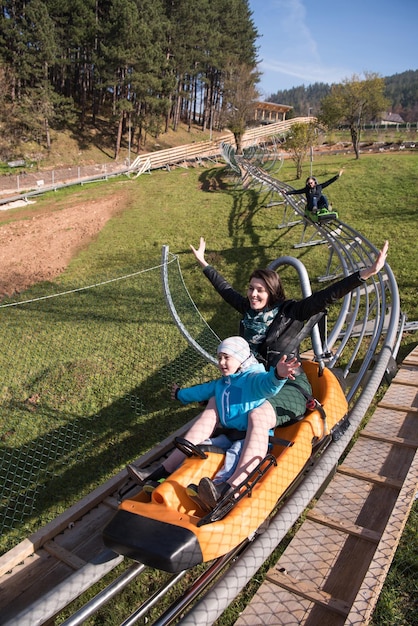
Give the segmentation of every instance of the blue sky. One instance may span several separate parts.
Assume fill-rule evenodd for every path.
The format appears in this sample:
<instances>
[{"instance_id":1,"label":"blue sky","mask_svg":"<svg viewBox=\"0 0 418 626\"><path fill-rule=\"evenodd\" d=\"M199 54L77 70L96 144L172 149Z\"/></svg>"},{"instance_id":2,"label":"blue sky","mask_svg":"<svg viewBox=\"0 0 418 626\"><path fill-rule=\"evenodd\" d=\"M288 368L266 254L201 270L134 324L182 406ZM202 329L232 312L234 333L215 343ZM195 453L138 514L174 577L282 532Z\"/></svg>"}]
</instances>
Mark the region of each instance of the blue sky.
<instances>
[{"instance_id":1,"label":"blue sky","mask_svg":"<svg viewBox=\"0 0 418 626\"><path fill-rule=\"evenodd\" d=\"M253 13L252 18L260 36L257 42L260 62L259 69L263 74L259 87L263 99L280 90L317 82L332 83L339 82L354 75L364 76L364 72L375 72L384 77L405 71L418 69L418 0L353 0L346 2L331 0L249 0L250 9Z\"/></svg>"}]
</instances>

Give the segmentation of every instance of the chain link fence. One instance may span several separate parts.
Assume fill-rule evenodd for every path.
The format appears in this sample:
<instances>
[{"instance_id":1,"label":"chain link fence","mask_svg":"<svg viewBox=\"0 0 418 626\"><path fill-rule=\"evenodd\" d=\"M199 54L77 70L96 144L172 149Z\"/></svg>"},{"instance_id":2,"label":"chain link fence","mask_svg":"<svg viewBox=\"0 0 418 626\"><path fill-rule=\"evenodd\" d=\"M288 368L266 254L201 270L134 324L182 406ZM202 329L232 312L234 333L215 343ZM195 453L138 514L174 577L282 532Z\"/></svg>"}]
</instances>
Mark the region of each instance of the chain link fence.
<instances>
[{"instance_id":1,"label":"chain link fence","mask_svg":"<svg viewBox=\"0 0 418 626\"><path fill-rule=\"evenodd\" d=\"M189 411L170 401L171 383L192 384L213 376L213 368L186 343L173 323L165 303L161 286L160 265L158 260L155 265L113 277L101 277L91 285L42 284L25 293L25 300L3 300L0 307L2 349L0 353L1 390L0 399L0 554L42 525L86 495L146 450L154 446L193 416L193 408ZM203 323L196 333L211 350L216 343L214 337L204 340L210 329ZM178 305L185 315L190 301Z\"/></svg>"}]
</instances>

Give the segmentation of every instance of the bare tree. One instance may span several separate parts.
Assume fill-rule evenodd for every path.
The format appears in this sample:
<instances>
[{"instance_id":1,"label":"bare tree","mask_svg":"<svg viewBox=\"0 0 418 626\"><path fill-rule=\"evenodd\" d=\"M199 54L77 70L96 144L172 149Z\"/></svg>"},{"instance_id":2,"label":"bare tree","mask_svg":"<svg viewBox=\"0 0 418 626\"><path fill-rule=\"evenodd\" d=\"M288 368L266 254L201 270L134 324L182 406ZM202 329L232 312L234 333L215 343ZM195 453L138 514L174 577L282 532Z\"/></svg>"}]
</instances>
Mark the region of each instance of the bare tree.
<instances>
[{"instance_id":1,"label":"bare tree","mask_svg":"<svg viewBox=\"0 0 418 626\"><path fill-rule=\"evenodd\" d=\"M256 88L259 78L259 74L252 65L238 64L230 63L223 74L224 78L224 85L222 97L223 109L222 120L225 125L234 135L237 153L242 153L242 137L249 121L254 119L254 115L255 105L259 98L259 94Z\"/></svg>"},{"instance_id":2,"label":"bare tree","mask_svg":"<svg viewBox=\"0 0 418 626\"><path fill-rule=\"evenodd\" d=\"M296 163L296 178L300 180L302 173L302 164L309 150L315 145L318 140L318 137L316 124L312 123L295 123L288 132L285 137L284 148L290 151L292 160Z\"/></svg>"}]
</instances>

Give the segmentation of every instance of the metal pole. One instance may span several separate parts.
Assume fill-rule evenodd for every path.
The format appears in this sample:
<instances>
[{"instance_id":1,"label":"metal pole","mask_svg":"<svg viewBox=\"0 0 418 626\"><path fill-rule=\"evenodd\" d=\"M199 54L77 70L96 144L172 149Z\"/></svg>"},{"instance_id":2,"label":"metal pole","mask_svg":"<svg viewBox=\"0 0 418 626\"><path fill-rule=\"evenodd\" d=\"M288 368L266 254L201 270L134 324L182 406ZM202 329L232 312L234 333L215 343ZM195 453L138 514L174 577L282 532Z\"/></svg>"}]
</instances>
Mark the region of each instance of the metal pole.
<instances>
[{"instance_id":1,"label":"metal pole","mask_svg":"<svg viewBox=\"0 0 418 626\"><path fill-rule=\"evenodd\" d=\"M131 162L131 115L129 112L129 119L128 138L128 165L130 168Z\"/></svg>"},{"instance_id":2,"label":"metal pole","mask_svg":"<svg viewBox=\"0 0 418 626\"><path fill-rule=\"evenodd\" d=\"M19 613L11 620L4 624L4 626L40 626L53 617L62 607L67 605L76 598L84 591L92 586L96 582L100 581L104 576L122 562L124 557L120 555L117 555L110 550L105 550L79 570L53 588Z\"/></svg>"},{"instance_id":3,"label":"metal pole","mask_svg":"<svg viewBox=\"0 0 418 626\"><path fill-rule=\"evenodd\" d=\"M134 563L129 569L122 574L112 583L64 622L63 621L62 626L77 626L83 624L87 618L93 615L103 606L128 585L134 579L145 570L145 566L141 563Z\"/></svg>"}]
</instances>

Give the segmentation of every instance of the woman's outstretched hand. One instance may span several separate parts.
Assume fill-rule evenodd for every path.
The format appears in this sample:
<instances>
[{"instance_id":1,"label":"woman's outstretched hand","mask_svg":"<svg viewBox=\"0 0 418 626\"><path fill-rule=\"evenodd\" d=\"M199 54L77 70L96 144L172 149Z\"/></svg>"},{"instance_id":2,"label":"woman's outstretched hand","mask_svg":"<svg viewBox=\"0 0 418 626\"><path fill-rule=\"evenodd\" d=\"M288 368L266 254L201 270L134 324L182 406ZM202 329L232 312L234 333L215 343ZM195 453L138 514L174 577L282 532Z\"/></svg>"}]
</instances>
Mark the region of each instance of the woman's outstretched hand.
<instances>
[{"instance_id":1,"label":"woman's outstretched hand","mask_svg":"<svg viewBox=\"0 0 418 626\"><path fill-rule=\"evenodd\" d=\"M365 268L360 271L360 277L365 280L378 273L383 267L386 261L389 243L387 240L386 240L384 245L377 255L375 260L373 264L369 267Z\"/></svg>"},{"instance_id":2,"label":"woman's outstretched hand","mask_svg":"<svg viewBox=\"0 0 418 626\"><path fill-rule=\"evenodd\" d=\"M190 247L194 254L197 260L200 264L202 267L206 267L208 264L206 260L204 254L205 256L206 243L204 238L200 237L199 249L195 249L191 244Z\"/></svg>"},{"instance_id":3,"label":"woman's outstretched hand","mask_svg":"<svg viewBox=\"0 0 418 626\"><path fill-rule=\"evenodd\" d=\"M287 355L283 355L279 361L276 366L276 370L277 374L280 378L288 378L294 381L295 377L295 372L300 367L300 363L295 356L287 362Z\"/></svg>"}]
</instances>

